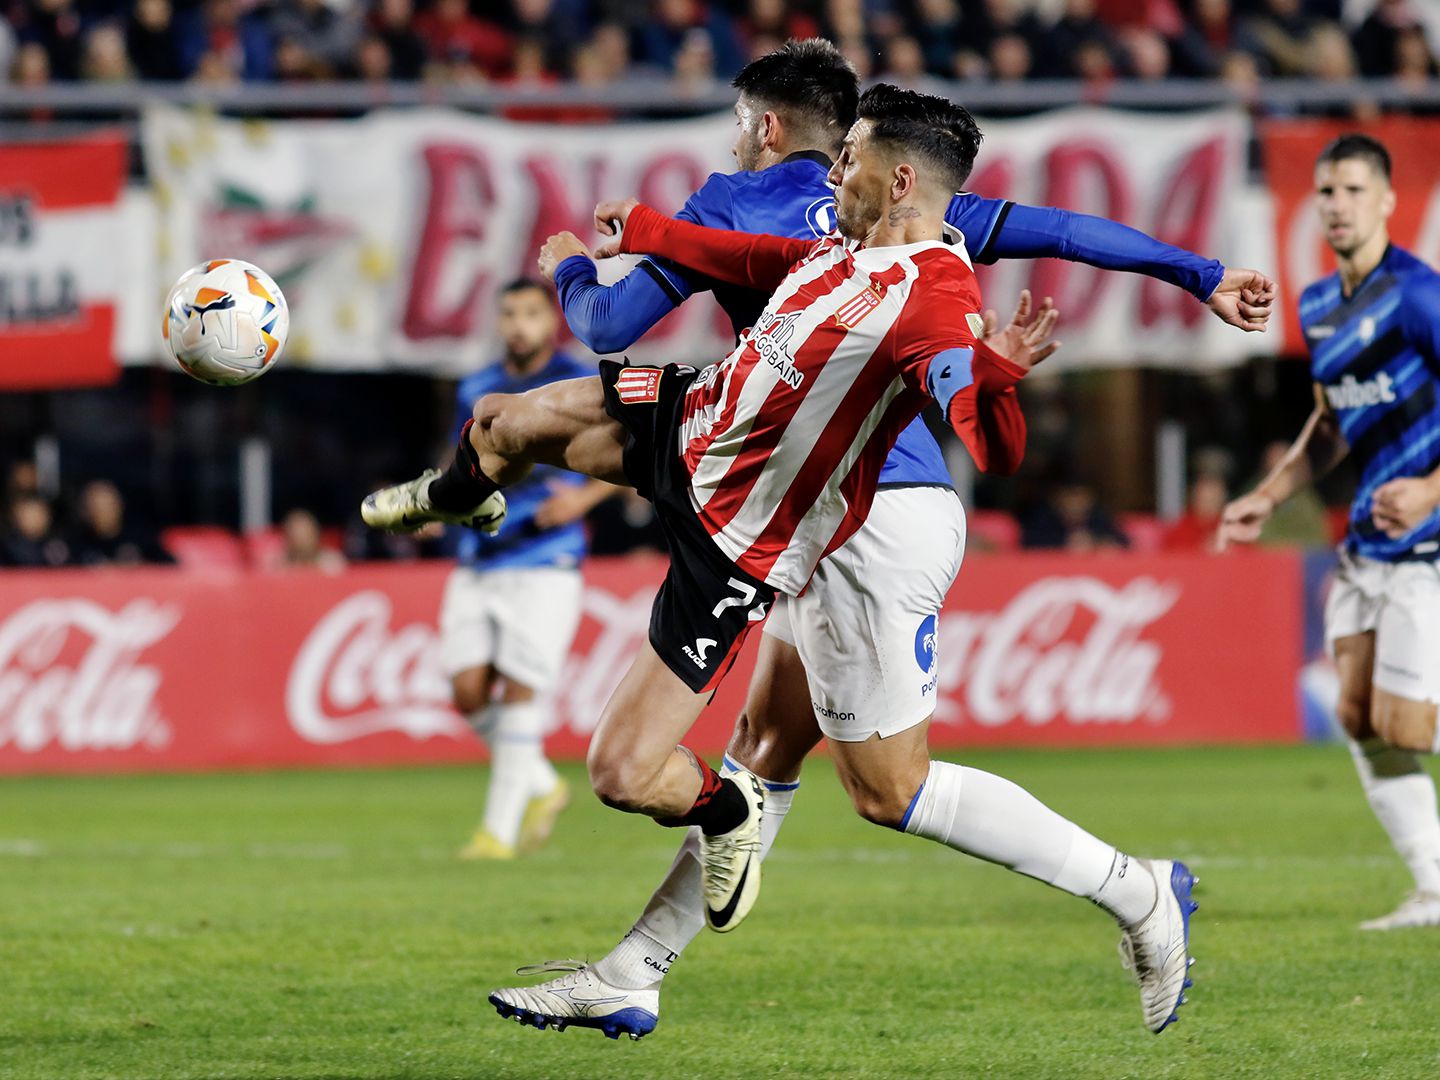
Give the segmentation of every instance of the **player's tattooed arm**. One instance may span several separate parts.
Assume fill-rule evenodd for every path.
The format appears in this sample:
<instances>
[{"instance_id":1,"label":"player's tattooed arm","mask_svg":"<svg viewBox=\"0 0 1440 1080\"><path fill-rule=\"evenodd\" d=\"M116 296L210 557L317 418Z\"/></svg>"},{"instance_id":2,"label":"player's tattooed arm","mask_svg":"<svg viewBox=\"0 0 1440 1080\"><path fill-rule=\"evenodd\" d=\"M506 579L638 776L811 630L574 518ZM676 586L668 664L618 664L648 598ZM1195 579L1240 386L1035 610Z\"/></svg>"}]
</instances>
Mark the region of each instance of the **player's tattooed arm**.
<instances>
[{"instance_id":1,"label":"player's tattooed arm","mask_svg":"<svg viewBox=\"0 0 1440 1080\"><path fill-rule=\"evenodd\" d=\"M1274 469L1250 492L1230 502L1223 511L1216 537L1216 550L1223 551L1232 543L1252 543L1258 540L1265 524L1277 506L1297 491L1310 479L1326 475L1349 451L1322 387L1314 384L1315 407L1298 437Z\"/></svg>"}]
</instances>

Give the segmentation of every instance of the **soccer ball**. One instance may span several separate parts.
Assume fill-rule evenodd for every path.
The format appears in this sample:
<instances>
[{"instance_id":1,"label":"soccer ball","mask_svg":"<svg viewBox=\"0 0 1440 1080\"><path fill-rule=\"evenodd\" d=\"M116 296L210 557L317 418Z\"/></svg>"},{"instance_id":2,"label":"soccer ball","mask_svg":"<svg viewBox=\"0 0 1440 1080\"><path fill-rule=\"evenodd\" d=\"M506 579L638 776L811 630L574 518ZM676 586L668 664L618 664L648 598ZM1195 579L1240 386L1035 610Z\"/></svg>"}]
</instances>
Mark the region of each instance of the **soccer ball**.
<instances>
[{"instance_id":1,"label":"soccer ball","mask_svg":"<svg viewBox=\"0 0 1440 1080\"><path fill-rule=\"evenodd\" d=\"M168 293L161 331L168 351L182 369L193 378L212 385L231 386L252 381L271 367L283 350L289 327L289 308L278 286L266 273L250 263L233 259L210 260L184 273Z\"/></svg>"}]
</instances>

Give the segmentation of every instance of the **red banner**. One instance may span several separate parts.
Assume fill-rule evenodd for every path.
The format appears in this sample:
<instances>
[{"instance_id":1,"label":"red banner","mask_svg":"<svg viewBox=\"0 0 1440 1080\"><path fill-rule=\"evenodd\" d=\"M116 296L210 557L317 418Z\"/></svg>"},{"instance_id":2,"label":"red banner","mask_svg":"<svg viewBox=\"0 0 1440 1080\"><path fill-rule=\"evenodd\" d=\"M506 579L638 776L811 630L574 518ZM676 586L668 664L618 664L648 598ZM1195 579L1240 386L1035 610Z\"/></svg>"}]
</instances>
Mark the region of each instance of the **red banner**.
<instances>
[{"instance_id":1,"label":"red banner","mask_svg":"<svg viewBox=\"0 0 1440 1080\"><path fill-rule=\"evenodd\" d=\"M206 573L184 570L17 572L0 573L0 773L65 772L422 762L477 759L482 749L449 705L449 689L439 664L435 623L445 566L362 567L342 573ZM941 698L932 740L942 746L1005 744L1077 745L1292 740L1298 737L1296 682L1301 660L1300 569L1295 556L1263 553L1245 557L979 557L968 563L940 621L937 678ZM562 681L549 748L559 756L581 756L604 702L646 633L649 608L663 561L593 560L587 572L585 618ZM722 749L742 703L754 642L687 741L708 754Z\"/></svg>"},{"instance_id":2,"label":"red banner","mask_svg":"<svg viewBox=\"0 0 1440 1080\"><path fill-rule=\"evenodd\" d=\"M1280 259L1281 309L1285 314L1285 353L1304 356L1307 349L1300 333L1296 308L1300 293L1309 284L1337 269L1334 258L1325 242L1313 200L1315 159L1331 140L1358 127L1353 122L1314 119L1268 121L1261 124L1266 178L1275 203L1276 247ZM1382 141L1391 155L1397 208L1389 223L1391 239L1433 265L1440 265L1440 163L1440 119L1391 115L1364 125L1364 132Z\"/></svg>"},{"instance_id":3,"label":"red banner","mask_svg":"<svg viewBox=\"0 0 1440 1080\"><path fill-rule=\"evenodd\" d=\"M124 269L118 206L127 167L127 148L123 139L109 137L69 143L0 146L0 359L0 388L18 389L104 384L118 376L113 344L119 290Z\"/></svg>"}]
</instances>

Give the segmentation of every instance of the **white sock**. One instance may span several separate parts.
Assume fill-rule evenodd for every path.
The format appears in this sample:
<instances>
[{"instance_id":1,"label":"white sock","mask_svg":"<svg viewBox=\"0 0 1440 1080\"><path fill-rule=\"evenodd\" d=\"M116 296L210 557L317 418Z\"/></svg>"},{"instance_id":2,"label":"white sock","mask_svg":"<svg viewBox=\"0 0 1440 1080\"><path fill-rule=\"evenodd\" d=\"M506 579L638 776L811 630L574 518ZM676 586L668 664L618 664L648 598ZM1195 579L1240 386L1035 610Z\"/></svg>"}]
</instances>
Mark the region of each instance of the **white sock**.
<instances>
[{"instance_id":1,"label":"white sock","mask_svg":"<svg viewBox=\"0 0 1440 1080\"><path fill-rule=\"evenodd\" d=\"M604 980L622 988L640 988L662 980L683 950L705 927L699 856L699 829L689 828L665 879L652 895L645 910L632 929L610 953L593 967ZM799 782L784 784L761 779L766 791L761 827L760 856L763 862L773 845L798 788ZM719 774L723 776L733 775L737 765L726 756Z\"/></svg>"},{"instance_id":2,"label":"white sock","mask_svg":"<svg viewBox=\"0 0 1440 1080\"><path fill-rule=\"evenodd\" d=\"M994 862L1078 896L1090 898L1125 924L1137 922L1151 912L1157 896L1153 875L1129 872L1131 859L1059 815L1014 783L981 770L935 761L902 822L901 831L931 839L972 856Z\"/></svg>"},{"instance_id":3,"label":"white sock","mask_svg":"<svg viewBox=\"0 0 1440 1080\"><path fill-rule=\"evenodd\" d=\"M1350 747L1363 789L1373 811L1395 848L1412 872L1417 889L1440 894L1440 821L1434 782L1414 752L1391 747L1377 736L1358 741L1351 740Z\"/></svg>"},{"instance_id":4,"label":"white sock","mask_svg":"<svg viewBox=\"0 0 1440 1080\"><path fill-rule=\"evenodd\" d=\"M483 828L502 843L513 846L517 843L524 812L530 799L553 786L555 772L544 757L542 739L544 709L537 701L516 703L498 703L491 706L494 719L488 739L491 751L491 772L483 819Z\"/></svg>"}]
</instances>

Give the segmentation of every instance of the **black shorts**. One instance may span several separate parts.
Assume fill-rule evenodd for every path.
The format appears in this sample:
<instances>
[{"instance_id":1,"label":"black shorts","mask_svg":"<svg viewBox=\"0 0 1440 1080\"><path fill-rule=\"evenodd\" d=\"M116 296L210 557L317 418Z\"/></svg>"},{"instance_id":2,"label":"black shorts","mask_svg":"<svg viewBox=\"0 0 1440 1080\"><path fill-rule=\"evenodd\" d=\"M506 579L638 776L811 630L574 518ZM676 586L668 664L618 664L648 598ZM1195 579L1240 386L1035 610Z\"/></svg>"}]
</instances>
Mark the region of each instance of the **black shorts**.
<instances>
[{"instance_id":1,"label":"black shorts","mask_svg":"<svg viewBox=\"0 0 1440 1080\"><path fill-rule=\"evenodd\" d=\"M670 557L670 567L652 606L648 641L670 669L697 694L713 690L738 656L748 631L762 621L775 601L776 590L741 570L720 551L695 514L690 501L690 480L677 449L685 393L699 372L687 366L631 367L603 359L599 366L607 413L627 430L623 467L627 481L654 504Z\"/></svg>"}]
</instances>

